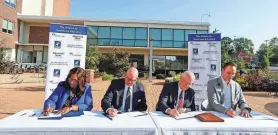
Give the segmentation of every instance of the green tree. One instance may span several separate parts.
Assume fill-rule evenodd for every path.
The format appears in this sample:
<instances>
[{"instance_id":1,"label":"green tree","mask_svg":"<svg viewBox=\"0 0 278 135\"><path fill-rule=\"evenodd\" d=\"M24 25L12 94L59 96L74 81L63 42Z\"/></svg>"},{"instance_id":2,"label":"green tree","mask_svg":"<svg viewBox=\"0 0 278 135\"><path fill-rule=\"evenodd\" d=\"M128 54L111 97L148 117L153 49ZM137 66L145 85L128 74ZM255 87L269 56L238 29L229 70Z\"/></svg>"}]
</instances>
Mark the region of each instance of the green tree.
<instances>
[{"instance_id":1,"label":"green tree","mask_svg":"<svg viewBox=\"0 0 278 135\"><path fill-rule=\"evenodd\" d=\"M237 52L243 51L249 53L249 54L253 54L254 46L254 45L251 39L241 37L242 38L238 38L234 39L233 43L236 51Z\"/></svg>"},{"instance_id":2,"label":"green tree","mask_svg":"<svg viewBox=\"0 0 278 135\"><path fill-rule=\"evenodd\" d=\"M96 71L97 73L98 69L98 66L100 61L100 57L101 55L96 45L87 45L86 50L86 59L85 68L88 69L92 69Z\"/></svg>"},{"instance_id":3,"label":"green tree","mask_svg":"<svg viewBox=\"0 0 278 135\"><path fill-rule=\"evenodd\" d=\"M264 55L263 57L262 64L262 68L265 69L269 69L269 64L270 66L268 58Z\"/></svg>"},{"instance_id":4,"label":"green tree","mask_svg":"<svg viewBox=\"0 0 278 135\"><path fill-rule=\"evenodd\" d=\"M259 57L260 61L262 61L264 56L267 56L269 58L273 57L275 55L274 50L272 46L266 46L266 44L264 43L262 44L261 45L258 51L257 50L257 54Z\"/></svg>"},{"instance_id":5,"label":"green tree","mask_svg":"<svg viewBox=\"0 0 278 135\"><path fill-rule=\"evenodd\" d=\"M101 57L99 65L99 70L102 72L106 72L106 73L114 75L116 77L122 77L124 74L128 69L130 65L129 62L129 54L127 52L123 52L119 51L120 50L116 48L110 53L102 54Z\"/></svg>"},{"instance_id":6,"label":"green tree","mask_svg":"<svg viewBox=\"0 0 278 135\"><path fill-rule=\"evenodd\" d=\"M278 37L275 37L270 40L268 45L273 51L273 53L272 51L273 55L269 55L269 58L268 56L271 65L277 64L276 65L277 67L278 59Z\"/></svg>"},{"instance_id":7,"label":"green tree","mask_svg":"<svg viewBox=\"0 0 278 135\"><path fill-rule=\"evenodd\" d=\"M4 62L5 60L5 52L7 41L6 39L2 38L0 38L0 62Z\"/></svg>"},{"instance_id":8,"label":"green tree","mask_svg":"<svg viewBox=\"0 0 278 135\"><path fill-rule=\"evenodd\" d=\"M232 46L233 40L229 37L223 37L221 41L221 51L222 53L226 53L226 52L230 55L234 54L234 50L235 52L233 45Z\"/></svg>"}]
</instances>

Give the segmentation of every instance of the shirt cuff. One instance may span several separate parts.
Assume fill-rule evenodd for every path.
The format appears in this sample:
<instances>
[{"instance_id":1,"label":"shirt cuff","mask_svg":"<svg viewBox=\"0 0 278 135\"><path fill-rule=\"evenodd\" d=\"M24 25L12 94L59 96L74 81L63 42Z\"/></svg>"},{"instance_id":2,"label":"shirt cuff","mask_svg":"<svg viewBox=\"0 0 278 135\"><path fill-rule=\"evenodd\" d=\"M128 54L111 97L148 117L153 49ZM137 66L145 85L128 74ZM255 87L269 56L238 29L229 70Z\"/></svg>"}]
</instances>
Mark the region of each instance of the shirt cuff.
<instances>
[{"instance_id":1,"label":"shirt cuff","mask_svg":"<svg viewBox=\"0 0 278 135\"><path fill-rule=\"evenodd\" d=\"M167 111L171 108L167 108L165 112L167 115Z\"/></svg>"},{"instance_id":2,"label":"shirt cuff","mask_svg":"<svg viewBox=\"0 0 278 135\"><path fill-rule=\"evenodd\" d=\"M108 111L112 108L109 108L105 111L108 115Z\"/></svg>"}]
</instances>

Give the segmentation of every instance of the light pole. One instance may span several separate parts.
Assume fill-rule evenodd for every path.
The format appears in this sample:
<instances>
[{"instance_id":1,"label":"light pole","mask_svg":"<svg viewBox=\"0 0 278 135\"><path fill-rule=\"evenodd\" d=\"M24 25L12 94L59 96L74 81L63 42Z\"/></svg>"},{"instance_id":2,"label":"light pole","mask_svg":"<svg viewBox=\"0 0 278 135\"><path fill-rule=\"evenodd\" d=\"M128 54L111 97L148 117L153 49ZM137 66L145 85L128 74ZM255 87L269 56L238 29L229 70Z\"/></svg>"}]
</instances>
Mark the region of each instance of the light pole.
<instances>
[{"instance_id":1,"label":"light pole","mask_svg":"<svg viewBox=\"0 0 278 135\"><path fill-rule=\"evenodd\" d=\"M152 65L153 67L152 61L153 57L152 59L153 55L153 49L152 42L153 38L151 38L149 42L150 42L149 46L150 44L150 51L149 64L149 79L148 77L149 82L152 82L152 67L153 69Z\"/></svg>"},{"instance_id":2,"label":"light pole","mask_svg":"<svg viewBox=\"0 0 278 135\"><path fill-rule=\"evenodd\" d=\"M206 16L210 17L210 14L203 14L201 17L201 22L203 22L203 17Z\"/></svg>"},{"instance_id":3,"label":"light pole","mask_svg":"<svg viewBox=\"0 0 278 135\"><path fill-rule=\"evenodd\" d=\"M265 40L266 44L266 54L267 56L266 56L268 60L268 42L270 40Z\"/></svg>"}]
</instances>

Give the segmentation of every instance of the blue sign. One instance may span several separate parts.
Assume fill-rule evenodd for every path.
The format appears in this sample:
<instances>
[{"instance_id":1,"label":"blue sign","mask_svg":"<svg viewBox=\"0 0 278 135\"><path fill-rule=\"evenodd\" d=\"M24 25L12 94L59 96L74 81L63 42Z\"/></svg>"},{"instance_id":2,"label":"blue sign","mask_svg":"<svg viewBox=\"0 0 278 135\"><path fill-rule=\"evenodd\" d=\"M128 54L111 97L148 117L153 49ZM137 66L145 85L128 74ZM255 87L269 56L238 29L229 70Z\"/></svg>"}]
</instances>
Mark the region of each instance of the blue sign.
<instances>
[{"instance_id":1,"label":"blue sign","mask_svg":"<svg viewBox=\"0 0 278 135\"><path fill-rule=\"evenodd\" d=\"M50 24L50 32L59 33L74 34L83 35L87 35L87 27L83 26L66 25L62 24Z\"/></svg>"},{"instance_id":2,"label":"blue sign","mask_svg":"<svg viewBox=\"0 0 278 135\"><path fill-rule=\"evenodd\" d=\"M80 67L80 60L74 60L74 67Z\"/></svg>"},{"instance_id":3,"label":"blue sign","mask_svg":"<svg viewBox=\"0 0 278 135\"><path fill-rule=\"evenodd\" d=\"M189 34L188 37L188 41L221 41L221 34Z\"/></svg>"},{"instance_id":4,"label":"blue sign","mask_svg":"<svg viewBox=\"0 0 278 135\"><path fill-rule=\"evenodd\" d=\"M54 48L60 49L61 47L61 41L54 41Z\"/></svg>"},{"instance_id":5,"label":"blue sign","mask_svg":"<svg viewBox=\"0 0 278 135\"><path fill-rule=\"evenodd\" d=\"M60 69L54 69L53 74L54 77L60 77Z\"/></svg>"}]
</instances>

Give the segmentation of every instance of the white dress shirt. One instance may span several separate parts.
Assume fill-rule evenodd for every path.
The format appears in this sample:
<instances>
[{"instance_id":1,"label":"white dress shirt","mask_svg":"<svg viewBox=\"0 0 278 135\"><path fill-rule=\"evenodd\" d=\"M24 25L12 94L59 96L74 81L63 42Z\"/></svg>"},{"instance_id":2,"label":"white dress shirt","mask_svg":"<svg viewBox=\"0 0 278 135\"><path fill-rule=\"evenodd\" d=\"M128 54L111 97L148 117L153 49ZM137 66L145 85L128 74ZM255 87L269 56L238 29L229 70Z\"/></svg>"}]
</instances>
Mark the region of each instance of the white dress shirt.
<instances>
[{"instance_id":1,"label":"white dress shirt","mask_svg":"<svg viewBox=\"0 0 278 135\"><path fill-rule=\"evenodd\" d=\"M226 109L230 109L231 107L231 98L232 86L234 82L233 83L232 79L228 85L227 82L226 83L222 77L221 76L223 84L224 99L224 106Z\"/></svg>"}]
</instances>

